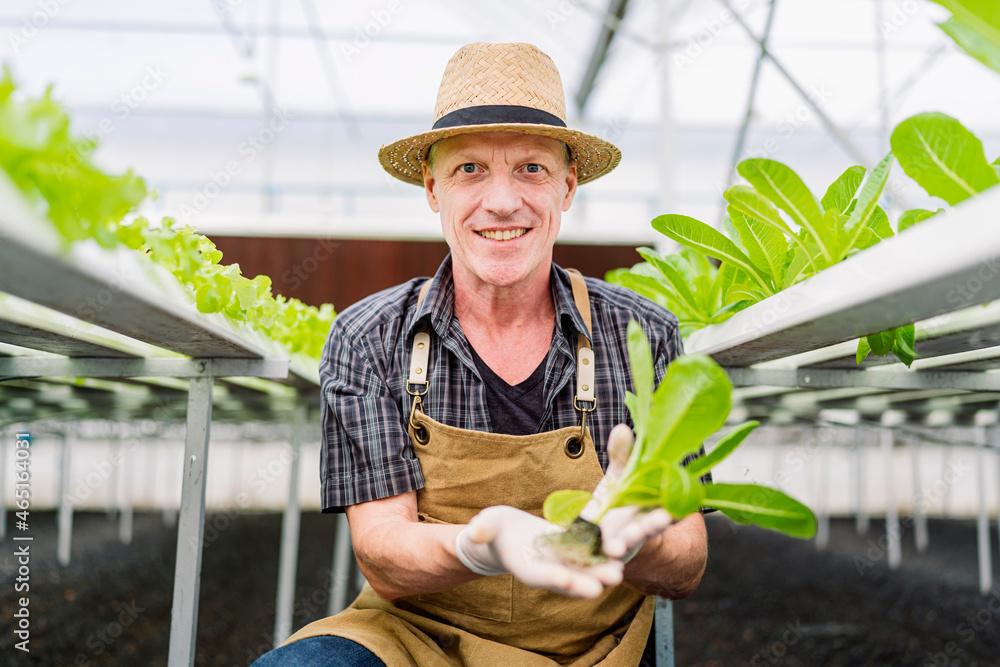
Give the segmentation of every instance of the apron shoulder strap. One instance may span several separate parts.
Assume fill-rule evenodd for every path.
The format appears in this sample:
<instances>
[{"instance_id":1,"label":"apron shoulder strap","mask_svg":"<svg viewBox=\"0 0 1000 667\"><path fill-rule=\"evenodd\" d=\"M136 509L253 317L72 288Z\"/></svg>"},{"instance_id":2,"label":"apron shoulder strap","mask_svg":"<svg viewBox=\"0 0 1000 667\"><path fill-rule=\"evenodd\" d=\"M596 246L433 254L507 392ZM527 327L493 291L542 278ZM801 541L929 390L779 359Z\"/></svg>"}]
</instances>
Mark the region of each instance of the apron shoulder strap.
<instances>
[{"instance_id":1,"label":"apron shoulder strap","mask_svg":"<svg viewBox=\"0 0 1000 667\"><path fill-rule=\"evenodd\" d=\"M428 279L423 285L420 290L418 297L417 306L419 307L429 289L430 286L433 279Z\"/></svg>"},{"instance_id":2,"label":"apron shoulder strap","mask_svg":"<svg viewBox=\"0 0 1000 667\"><path fill-rule=\"evenodd\" d=\"M429 358L430 336L426 331L419 331L414 336L408 380L408 385L413 384L427 386L427 370ZM419 292L417 304L419 306L431 285L432 279L425 281Z\"/></svg>"},{"instance_id":3,"label":"apron shoulder strap","mask_svg":"<svg viewBox=\"0 0 1000 667\"><path fill-rule=\"evenodd\" d=\"M578 332L577 343L577 386L576 401L596 402L594 389L595 375L595 360L594 353L586 336L583 332ZM588 333L593 334L591 310L588 290L582 274L577 269L567 269L570 278L575 304L583 319Z\"/></svg>"},{"instance_id":4,"label":"apron shoulder strap","mask_svg":"<svg viewBox=\"0 0 1000 667\"><path fill-rule=\"evenodd\" d=\"M577 269L567 269L570 279L575 304L583 319L588 333L592 334L592 327L591 310L589 298L589 293L584 279L581 273Z\"/></svg>"},{"instance_id":5,"label":"apron shoulder strap","mask_svg":"<svg viewBox=\"0 0 1000 667\"><path fill-rule=\"evenodd\" d=\"M577 384L576 401L595 402L595 356L586 335L578 331L577 348ZM427 385L427 373L429 350L429 335L425 332L419 332L414 338L408 384ZM588 289L580 272L574 269L568 269L575 303L583 319L588 332L592 334L592 320ZM432 281L428 280L421 288L418 298L418 306L425 296Z\"/></svg>"}]
</instances>

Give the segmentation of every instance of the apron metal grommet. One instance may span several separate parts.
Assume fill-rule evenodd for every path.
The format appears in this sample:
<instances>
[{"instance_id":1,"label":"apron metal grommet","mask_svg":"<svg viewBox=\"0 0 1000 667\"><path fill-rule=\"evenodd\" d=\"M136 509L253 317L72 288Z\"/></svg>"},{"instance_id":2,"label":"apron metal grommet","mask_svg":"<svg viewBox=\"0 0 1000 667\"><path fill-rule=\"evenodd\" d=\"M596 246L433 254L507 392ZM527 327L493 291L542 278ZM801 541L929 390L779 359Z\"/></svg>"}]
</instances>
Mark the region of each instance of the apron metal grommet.
<instances>
[{"instance_id":1,"label":"apron metal grommet","mask_svg":"<svg viewBox=\"0 0 1000 667\"><path fill-rule=\"evenodd\" d=\"M576 436L568 436L564 443L564 451L569 458L576 459L583 455L584 449L584 443Z\"/></svg>"}]
</instances>

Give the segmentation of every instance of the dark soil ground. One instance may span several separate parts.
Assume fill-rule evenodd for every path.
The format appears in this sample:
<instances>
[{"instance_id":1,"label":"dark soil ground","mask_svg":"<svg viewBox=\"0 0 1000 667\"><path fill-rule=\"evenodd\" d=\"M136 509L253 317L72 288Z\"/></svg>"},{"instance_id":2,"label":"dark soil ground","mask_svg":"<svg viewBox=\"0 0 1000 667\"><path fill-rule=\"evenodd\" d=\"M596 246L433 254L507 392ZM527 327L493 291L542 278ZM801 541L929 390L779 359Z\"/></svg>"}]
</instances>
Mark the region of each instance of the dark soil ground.
<instances>
[{"instance_id":1,"label":"dark soil ground","mask_svg":"<svg viewBox=\"0 0 1000 667\"><path fill-rule=\"evenodd\" d=\"M1000 590L985 598L978 593L975 529L971 522L930 522L931 551L918 556L906 540L901 569L889 571L885 550L880 546L881 524L873 522L869 536L857 537L852 521L834 521L829 551L819 553L812 544L753 528L735 527L721 516L710 515L710 562L702 585L692 597L675 604L678 665L1000 665ZM16 650L12 615L16 607L14 546L9 531L0 558L0 665L166 665L176 530L165 526L160 514L136 514L134 542L128 548L117 543L117 521L103 514L78 513L75 518L72 565L62 569L56 564L54 514L32 512L30 578L31 654ZM280 528L279 515L246 515L211 521L204 553L196 665L245 666L271 646ZM332 516L303 515L294 627L325 615L335 522Z\"/></svg>"}]
</instances>

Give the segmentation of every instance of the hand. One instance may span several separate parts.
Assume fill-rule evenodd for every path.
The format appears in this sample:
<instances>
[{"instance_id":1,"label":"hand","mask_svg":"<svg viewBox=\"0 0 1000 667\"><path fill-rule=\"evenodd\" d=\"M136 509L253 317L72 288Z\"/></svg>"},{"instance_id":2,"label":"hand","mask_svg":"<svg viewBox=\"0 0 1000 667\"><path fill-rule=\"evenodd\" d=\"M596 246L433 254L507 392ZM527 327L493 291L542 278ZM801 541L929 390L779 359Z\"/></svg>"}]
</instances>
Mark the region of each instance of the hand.
<instances>
[{"instance_id":1,"label":"hand","mask_svg":"<svg viewBox=\"0 0 1000 667\"><path fill-rule=\"evenodd\" d=\"M670 525L672 518L666 510L659 508L646 512L635 506L613 508L606 512L599 522L602 533L602 547L608 557L627 562L639 551L645 541L661 533ZM626 424L619 424L609 434L608 445L609 465L605 475L594 491L594 498L584 508L580 517L593 521L607 501L613 487L620 479L631 454L634 438L632 431Z\"/></svg>"},{"instance_id":2,"label":"hand","mask_svg":"<svg viewBox=\"0 0 1000 667\"><path fill-rule=\"evenodd\" d=\"M534 515L509 506L495 506L483 509L456 538L457 555L464 565L477 574L494 575L508 572L527 585L554 591L575 597L597 598L606 587L620 584L623 576L623 563L616 559L587 567L576 567L560 561L557 556L537 547L535 542L543 535L560 532L562 528Z\"/></svg>"}]
</instances>

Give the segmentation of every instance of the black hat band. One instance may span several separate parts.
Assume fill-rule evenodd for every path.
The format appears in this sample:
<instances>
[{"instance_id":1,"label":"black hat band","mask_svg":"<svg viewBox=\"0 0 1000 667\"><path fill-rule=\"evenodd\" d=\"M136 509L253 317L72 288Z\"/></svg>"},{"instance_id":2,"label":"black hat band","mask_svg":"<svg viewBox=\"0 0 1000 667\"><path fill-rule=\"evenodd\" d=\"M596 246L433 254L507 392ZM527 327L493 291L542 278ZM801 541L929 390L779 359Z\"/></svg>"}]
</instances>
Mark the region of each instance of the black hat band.
<instances>
[{"instance_id":1,"label":"black hat band","mask_svg":"<svg viewBox=\"0 0 1000 667\"><path fill-rule=\"evenodd\" d=\"M548 125L566 128L565 122L556 115L536 108L510 105L483 105L458 109L439 118L432 126L433 130L460 126L509 123L519 123Z\"/></svg>"}]
</instances>

